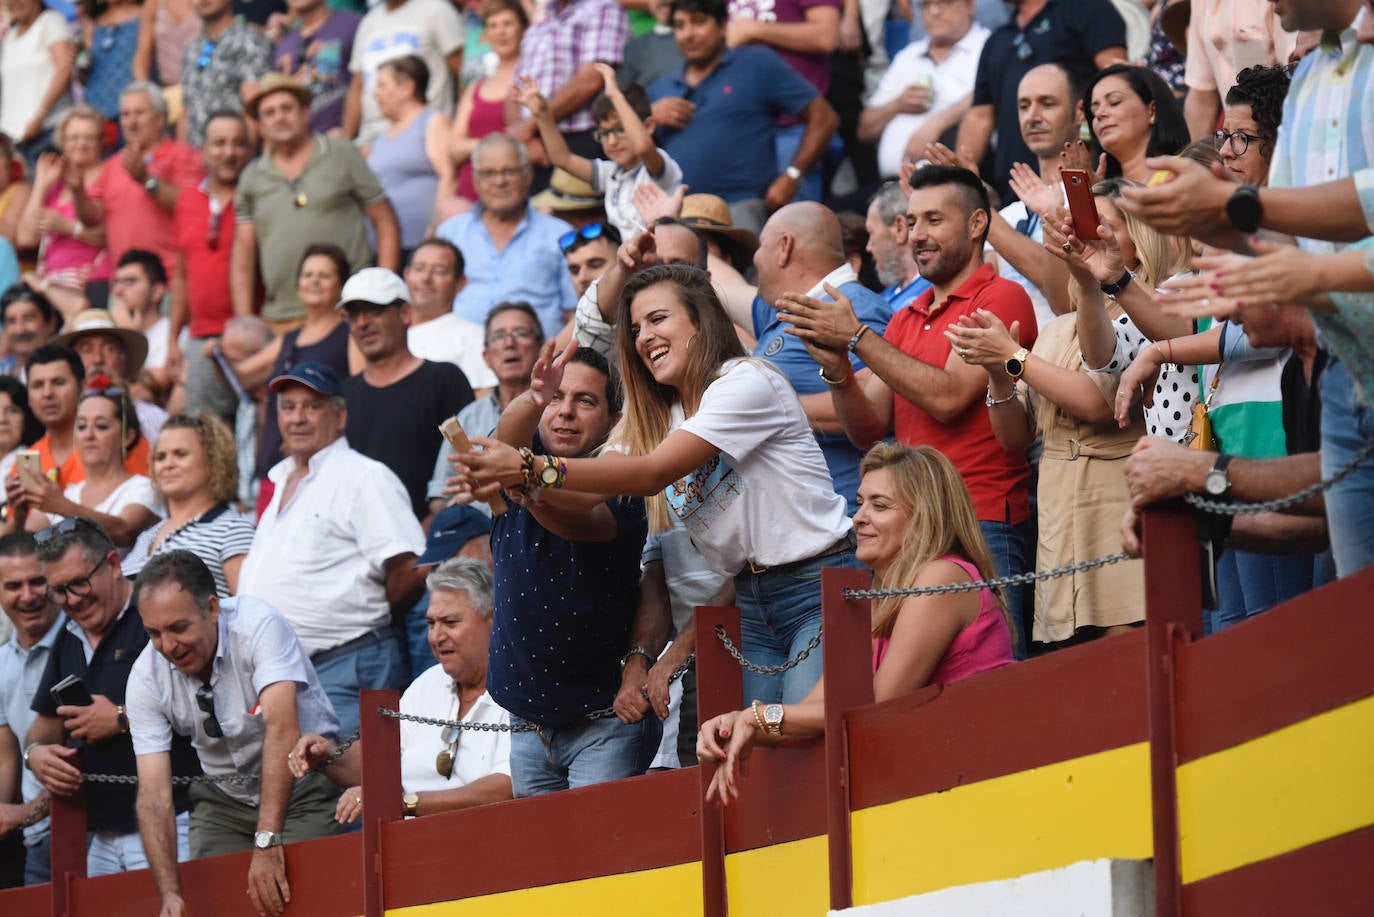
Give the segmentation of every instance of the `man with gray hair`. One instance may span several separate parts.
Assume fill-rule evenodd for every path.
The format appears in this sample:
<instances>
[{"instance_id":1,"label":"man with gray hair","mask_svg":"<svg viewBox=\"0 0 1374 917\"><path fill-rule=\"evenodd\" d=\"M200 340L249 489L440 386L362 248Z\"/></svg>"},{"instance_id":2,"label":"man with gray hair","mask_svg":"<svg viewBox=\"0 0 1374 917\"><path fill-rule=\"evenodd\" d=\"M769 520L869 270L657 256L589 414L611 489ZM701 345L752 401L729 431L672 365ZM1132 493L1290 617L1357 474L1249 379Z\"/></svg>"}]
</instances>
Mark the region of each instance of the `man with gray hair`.
<instances>
[{"instance_id":1,"label":"man with gray hair","mask_svg":"<svg viewBox=\"0 0 1374 917\"><path fill-rule=\"evenodd\" d=\"M103 226L109 262L117 264L126 251L135 247L152 251L162 260L167 277L174 276L176 268L175 228L172 214L182 190L197 188L206 175L199 150L166 137L167 105L161 89L155 83L140 81L128 84L119 97L119 125L126 146L106 160L98 177L89 189L77 189L73 192L77 221L88 227Z\"/></svg>"},{"instance_id":2,"label":"man with gray hair","mask_svg":"<svg viewBox=\"0 0 1374 917\"><path fill-rule=\"evenodd\" d=\"M866 248L874 259L877 275L885 287L881 295L893 312L905 306L931 286L930 282L921 277L908 244L906 217L907 197L898 181L885 182L872 200L867 212L866 227L869 237Z\"/></svg>"},{"instance_id":3,"label":"man with gray hair","mask_svg":"<svg viewBox=\"0 0 1374 917\"><path fill-rule=\"evenodd\" d=\"M154 556L140 573L134 589L149 643L134 662L128 681L128 711L138 776L137 810L140 833L165 917L187 912L181 897L173 837L173 797L169 751L174 736L189 737L207 778L230 778L222 783L196 783L190 791L195 804L190 827L191 857L197 858L251 850L247 892L259 914L280 914L290 896L282 844L333 834L332 816L338 791L328 780L312 775L293 781L286 758L302 731L337 736L337 718L289 623L274 607L248 596L219 600L212 573L201 559L189 551L175 550Z\"/></svg>"},{"instance_id":4,"label":"man with gray hair","mask_svg":"<svg viewBox=\"0 0 1374 917\"><path fill-rule=\"evenodd\" d=\"M429 644L440 664L420 674L400 699L402 714L473 724L509 725L509 714L495 703L485 689L494 600L494 582L491 568L480 560L459 555L443 562L425 580L432 596L427 616ZM403 720L400 726L402 801L406 816L428 815L512 798L509 732L436 726ZM354 822L362 813L361 771L362 747L357 742L325 770L327 776L347 788L340 798L337 815L339 822ZM335 747L325 736L304 735L290 756L290 767L298 776L320 767L334 753Z\"/></svg>"},{"instance_id":5,"label":"man with gray hair","mask_svg":"<svg viewBox=\"0 0 1374 917\"><path fill-rule=\"evenodd\" d=\"M505 133L494 133L481 139L472 156L478 202L469 212L449 218L437 228L436 235L456 245L462 253L466 267L467 282L454 299L454 312L466 319L480 324L494 306L502 302L529 302L539 315L546 338L556 336L564 324L563 315L577 306L577 296L561 253L560 238L573 229L568 223L533 209L528 199L532 176L526 147Z\"/></svg>"}]
</instances>

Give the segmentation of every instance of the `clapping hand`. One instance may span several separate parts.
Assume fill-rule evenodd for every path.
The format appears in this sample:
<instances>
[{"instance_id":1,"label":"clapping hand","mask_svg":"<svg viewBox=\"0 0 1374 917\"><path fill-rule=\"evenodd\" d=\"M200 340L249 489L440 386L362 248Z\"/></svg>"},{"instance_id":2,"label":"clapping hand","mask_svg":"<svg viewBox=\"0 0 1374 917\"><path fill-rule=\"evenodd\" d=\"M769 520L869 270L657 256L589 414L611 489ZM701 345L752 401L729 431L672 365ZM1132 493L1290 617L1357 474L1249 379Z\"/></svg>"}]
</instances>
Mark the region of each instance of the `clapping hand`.
<instances>
[{"instance_id":1,"label":"clapping hand","mask_svg":"<svg viewBox=\"0 0 1374 917\"><path fill-rule=\"evenodd\" d=\"M980 309L964 316L947 328L945 336L965 363L984 367L989 373L996 372L1005 374L1005 362L1019 350L1019 322L1014 320L1009 330L995 313L985 309Z\"/></svg>"}]
</instances>

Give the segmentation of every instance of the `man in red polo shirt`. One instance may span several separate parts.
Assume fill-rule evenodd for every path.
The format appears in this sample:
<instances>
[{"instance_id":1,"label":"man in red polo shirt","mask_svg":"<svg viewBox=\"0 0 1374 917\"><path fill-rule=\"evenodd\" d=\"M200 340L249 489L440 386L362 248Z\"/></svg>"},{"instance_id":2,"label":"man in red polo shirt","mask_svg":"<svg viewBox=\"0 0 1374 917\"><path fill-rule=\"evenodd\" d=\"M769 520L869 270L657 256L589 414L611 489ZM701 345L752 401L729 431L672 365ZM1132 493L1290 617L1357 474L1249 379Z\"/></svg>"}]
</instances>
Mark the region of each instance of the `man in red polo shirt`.
<instances>
[{"instance_id":1,"label":"man in red polo shirt","mask_svg":"<svg viewBox=\"0 0 1374 917\"><path fill-rule=\"evenodd\" d=\"M106 160L97 179L86 192L75 195L78 219L87 226L103 225L109 259L115 264L130 247L154 251L161 259L168 277L175 271L172 212L182 191L196 187L204 176L200 154L193 148L166 137L166 103L160 88L152 83L134 82L124 89L119 99L119 120L126 147Z\"/></svg>"},{"instance_id":2,"label":"man in red polo shirt","mask_svg":"<svg viewBox=\"0 0 1374 917\"><path fill-rule=\"evenodd\" d=\"M238 113L223 111L212 114L205 126L205 140L201 150L208 177L197 187L180 193L173 212L177 258L169 310L170 330L168 362L185 366L185 412L204 411L225 418L234 417L238 398L217 375L212 358L206 354L206 346L217 343L228 321L234 315L229 286L230 258L235 230L234 197L240 174L253 156L247 121ZM176 345L182 329L189 326L191 342L184 354Z\"/></svg>"},{"instance_id":3,"label":"man in red polo shirt","mask_svg":"<svg viewBox=\"0 0 1374 917\"><path fill-rule=\"evenodd\" d=\"M1024 572L1029 469L1025 453L1004 451L992 431L986 404L987 373L956 355L942 332L960 317L983 308L995 313L1009 328L1018 322L1022 346L1033 346L1037 324L1030 299L1019 285L999 277L992 265L983 262L983 246L990 222L990 203L984 185L974 173L955 167L929 166L912 175L907 217L912 253L922 276L934 286L894 314L883 336L868 330L855 316L847 299L828 287L833 303L788 292L779 303L782 319L793 324L822 369L837 420L858 449L867 449L893 431L897 440L910 445L931 444L944 453L962 474L998 570L986 574L1012 575ZM1006 590L1011 611L1020 625L1022 608L1020 589ZM868 367L854 374L844 350L853 351ZM1018 639L1024 655L1023 627Z\"/></svg>"}]
</instances>

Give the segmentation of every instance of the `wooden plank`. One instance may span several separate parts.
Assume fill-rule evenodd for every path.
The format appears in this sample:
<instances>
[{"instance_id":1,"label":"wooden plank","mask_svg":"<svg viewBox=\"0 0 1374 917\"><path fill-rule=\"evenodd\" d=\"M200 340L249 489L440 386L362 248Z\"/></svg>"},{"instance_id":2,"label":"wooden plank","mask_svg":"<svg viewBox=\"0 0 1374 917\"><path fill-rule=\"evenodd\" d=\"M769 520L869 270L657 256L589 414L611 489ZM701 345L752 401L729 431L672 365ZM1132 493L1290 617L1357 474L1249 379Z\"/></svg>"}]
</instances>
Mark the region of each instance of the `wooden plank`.
<instances>
[{"instance_id":1,"label":"wooden plank","mask_svg":"<svg viewBox=\"0 0 1374 917\"><path fill-rule=\"evenodd\" d=\"M365 803L362 818L363 917L385 917L385 891L383 883L382 825L402 819L399 720L375 713L380 706L399 711L400 692L395 690L365 690L360 692L359 709L360 714L363 774L362 791Z\"/></svg>"}]
</instances>

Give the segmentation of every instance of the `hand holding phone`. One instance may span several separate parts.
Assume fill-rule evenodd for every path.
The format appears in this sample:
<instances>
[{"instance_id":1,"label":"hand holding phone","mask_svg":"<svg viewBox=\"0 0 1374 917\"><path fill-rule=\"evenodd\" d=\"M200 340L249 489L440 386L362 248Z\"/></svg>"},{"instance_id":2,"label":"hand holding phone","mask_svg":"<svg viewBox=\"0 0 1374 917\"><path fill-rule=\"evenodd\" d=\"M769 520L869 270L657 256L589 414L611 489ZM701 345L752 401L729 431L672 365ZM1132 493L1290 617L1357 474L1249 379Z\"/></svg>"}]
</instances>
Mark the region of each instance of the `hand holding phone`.
<instances>
[{"instance_id":1,"label":"hand holding phone","mask_svg":"<svg viewBox=\"0 0 1374 917\"><path fill-rule=\"evenodd\" d=\"M57 706L91 706L95 701L80 677L75 675L69 675L50 688L50 695Z\"/></svg>"},{"instance_id":2,"label":"hand holding phone","mask_svg":"<svg viewBox=\"0 0 1374 917\"><path fill-rule=\"evenodd\" d=\"M1100 220L1091 191L1091 180L1087 171L1082 169L1062 169L1061 174L1069 207L1074 233L1080 240L1089 241L1099 240L1098 227Z\"/></svg>"},{"instance_id":3,"label":"hand holding phone","mask_svg":"<svg viewBox=\"0 0 1374 917\"><path fill-rule=\"evenodd\" d=\"M448 419L439 426L439 430L455 452L464 453L472 451L472 445L459 420L456 416ZM508 504L499 494L495 494L488 502L494 515L503 514L508 508Z\"/></svg>"},{"instance_id":4,"label":"hand holding phone","mask_svg":"<svg viewBox=\"0 0 1374 917\"><path fill-rule=\"evenodd\" d=\"M36 449L20 449L16 455L15 466L19 474L26 473L36 479L43 478L41 455Z\"/></svg>"}]
</instances>

